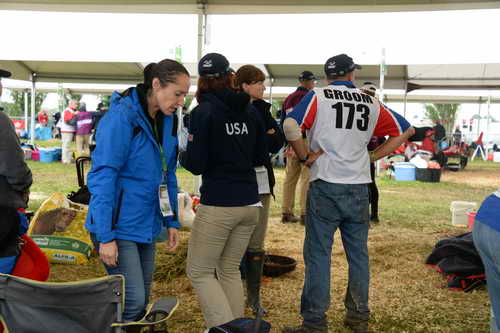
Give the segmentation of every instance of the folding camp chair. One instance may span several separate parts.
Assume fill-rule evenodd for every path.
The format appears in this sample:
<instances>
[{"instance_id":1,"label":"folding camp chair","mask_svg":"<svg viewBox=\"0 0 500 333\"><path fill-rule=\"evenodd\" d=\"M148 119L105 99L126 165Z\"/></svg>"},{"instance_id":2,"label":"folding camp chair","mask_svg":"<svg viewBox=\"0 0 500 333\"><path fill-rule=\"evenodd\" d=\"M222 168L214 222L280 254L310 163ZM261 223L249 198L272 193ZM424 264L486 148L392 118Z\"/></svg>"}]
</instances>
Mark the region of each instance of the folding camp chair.
<instances>
[{"instance_id":1,"label":"folding camp chair","mask_svg":"<svg viewBox=\"0 0 500 333\"><path fill-rule=\"evenodd\" d=\"M168 333L166 322L178 305L177 298L163 298L148 307L145 316L138 322L122 322L122 314L124 302L124 277L120 275L113 275L95 279L61 283L40 282L3 274L0 274L0 319L8 333L59 333L63 332L80 333L123 333L128 326L137 326L148 327L146 332L157 333Z\"/></svg>"}]
</instances>

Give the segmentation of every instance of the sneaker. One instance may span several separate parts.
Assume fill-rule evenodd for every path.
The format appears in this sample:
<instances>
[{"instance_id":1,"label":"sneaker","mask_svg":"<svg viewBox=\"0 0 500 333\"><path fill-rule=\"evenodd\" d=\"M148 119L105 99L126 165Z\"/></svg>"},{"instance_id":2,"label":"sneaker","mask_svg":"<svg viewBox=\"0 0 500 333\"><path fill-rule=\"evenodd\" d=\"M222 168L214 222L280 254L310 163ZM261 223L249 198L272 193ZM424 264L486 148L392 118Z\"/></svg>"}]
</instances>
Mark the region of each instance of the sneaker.
<instances>
[{"instance_id":1,"label":"sneaker","mask_svg":"<svg viewBox=\"0 0 500 333\"><path fill-rule=\"evenodd\" d=\"M368 320L364 320L352 318L350 317L346 317L344 321L344 326L351 329L354 333L368 333Z\"/></svg>"},{"instance_id":2,"label":"sneaker","mask_svg":"<svg viewBox=\"0 0 500 333\"><path fill-rule=\"evenodd\" d=\"M300 220L292 214L284 214L286 213L282 214L282 218L281 222L284 223L296 223Z\"/></svg>"},{"instance_id":3,"label":"sneaker","mask_svg":"<svg viewBox=\"0 0 500 333\"><path fill-rule=\"evenodd\" d=\"M288 326L283 327L282 330L283 333L328 333L328 328L319 329L317 328L312 328L307 326L301 325L292 327Z\"/></svg>"}]
</instances>

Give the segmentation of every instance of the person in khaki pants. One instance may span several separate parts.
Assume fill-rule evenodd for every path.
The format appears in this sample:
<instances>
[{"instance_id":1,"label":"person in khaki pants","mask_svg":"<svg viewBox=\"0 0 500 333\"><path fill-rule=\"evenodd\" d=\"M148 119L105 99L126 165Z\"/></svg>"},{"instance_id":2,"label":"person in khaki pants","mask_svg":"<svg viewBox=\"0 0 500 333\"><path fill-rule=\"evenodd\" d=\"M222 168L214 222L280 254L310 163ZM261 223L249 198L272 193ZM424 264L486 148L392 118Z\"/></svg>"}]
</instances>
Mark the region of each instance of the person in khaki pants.
<instances>
[{"instance_id":1,"label":"person in khaki pants","mask_svg":"<svg viewBox=\"0 0 500 333\"><path fill-rule=\"evenodd\" d=\"M244 298L239 265L256 225L261 206L254 167L264 165L267 155L264 132L250 103L250 96L246 93L233 91L234 83L227 59L222 54L210 53L202 58L198 64L199 78L196 95L199 105L191 112L187 150L180 155L181 164L189 171L196 175L202 175L201 200L193 225L188 249L187 274L198 297L207 328L217 326L243 316L244 312Z\"/></svg>"},{"instance_id":2,"label":"person in khaki pants","mask_svg":"<svg viewBox=\"0 0 500 333\"><path fill-rule=\"evenodd\" d=\"M300 222L303 226L306 213L306 201L309 184L309 168L305 166L297 157L291 148L288 148L286 152L287 161L286 159L285 179L283 185L282 223L293 223L299 221L293 214L297 184L300 182L299 196L300 204Z\"/></svg>"},{"instance_id":3,"label":"person in khaki pants","mask_svg":"<svg viewBox=\"0 0 500 333\"><path fill-rule=\"evenodd\" d=\"M306 212L306 199L309 183L309 169L302 164L290 147L286 151L285 155L287 158L286 162L285 179L283 186L282 219L282 223L294 223L299 221L294 215L295 194L297 185L300 179L300 222L304 224ZM297 90L288 96L283 103L283 110L281 120L282 125L285 118L310 90L315 88L316 78L312 72L305 71L300 74L299 79L300 85ZM302 137L306 138L304 132Z\"/></svg>"}]
</instances>

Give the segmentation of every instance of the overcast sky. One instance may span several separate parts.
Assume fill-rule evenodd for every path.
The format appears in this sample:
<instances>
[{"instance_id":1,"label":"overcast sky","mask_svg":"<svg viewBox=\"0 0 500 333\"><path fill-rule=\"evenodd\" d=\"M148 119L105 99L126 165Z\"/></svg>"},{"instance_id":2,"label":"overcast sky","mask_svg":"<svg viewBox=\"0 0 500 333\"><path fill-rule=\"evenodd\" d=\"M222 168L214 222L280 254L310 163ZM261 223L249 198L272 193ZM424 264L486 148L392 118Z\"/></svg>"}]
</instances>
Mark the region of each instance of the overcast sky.
<instances>
[{"instance_id":1,"label":"overcast sky","mask_svg":"<svg viewBox=\"0 0 500 333\"><path fill-rule=\"evenodd\" d=\"M209 15L210 42L206 51L217 51L226 55L232 63L322 63L332 55L345 52L353 56L357 62L365 64L379 63L382 46L386 49L387 64L418 64L477 63L498 62L500 47L496 37L500 28L499 22L500 10L482 10L421 12L280 15ZM130 14L63 13L0 11L1 38L2 42L0 57L4 59L116 61L154 61L167 57L169 49L181 44L183 50L183 62L196 62L197 32L197 15Z\"/></svg>"}]
</instances>

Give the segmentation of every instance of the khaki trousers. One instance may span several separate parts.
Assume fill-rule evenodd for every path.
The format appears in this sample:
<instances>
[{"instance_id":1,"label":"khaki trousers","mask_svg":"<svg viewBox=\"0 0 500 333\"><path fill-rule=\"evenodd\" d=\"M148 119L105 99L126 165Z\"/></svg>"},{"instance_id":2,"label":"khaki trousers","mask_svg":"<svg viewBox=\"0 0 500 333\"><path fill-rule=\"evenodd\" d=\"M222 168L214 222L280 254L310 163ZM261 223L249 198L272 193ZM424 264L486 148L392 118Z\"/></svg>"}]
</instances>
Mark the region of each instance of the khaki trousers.
<instances>
[{"instance_id":1,"label":"khaki trousers","mask_svg":"<svg viewBox=\"0 0 500 333\"><path fill-rule=\"evenodd\" d=\"M191 281L199 300L207 328L223 324L244 315L244 299L243 288L239 268L240 262L247 248L250 237L256 225L260 208L251 206L237 207L224 207L200 205L193 224L188 250L187 265L187 276Z\"/></svg>"},{"instance_id":2,"label":"khaki trousers","mask_svg":"<svg viewBox=\"0 0 500 333\"><path fill-rule=\"evenodd\" d=\"M248 247L248 251L253 252L258 252L264 250L264 243L267 230L269 213L270 207L271 194L263 194L259 196L263 207L259 209L259 215L258 219L257 224L251 236Z\"/></svg>"},{"instance_id":3,"label":"khaki trousers","mask_svg":"<svg viewBox=\"0 0 500 333\"><path fill-rule=\"evenodd\" d=\"M297 183L300 177L300 215L306 215L306 199L309 186L309 180L310 170L295 157L287 157L285 175L285 179L283 185L283 190L282 213L285 214L293 214L295 201L295 195Z\"/></svg>"},{"instance_id":4,"label":"khaki trousers","mask_svg":"<svg viewBox=\"0 0 500 333\"><path fill-rule=\"evenodd\" d=\"M70 145L73 139L74 133L72 132L63 132L61 133L62 143L62 163L66 163L67 164L71 163L72 158L71 157Z\"/></svg>"},{"instance_id":5,"label":"khaki trousers","mask_svg":"<svg viewBox=\"0 0 500 333\"><path fill-rule=\"evenodd\" d=\"M76 135L76 151L79 153L89 153L89 139L90 135L86 134L88 135Z\"/></svg>"}]
</instances>

